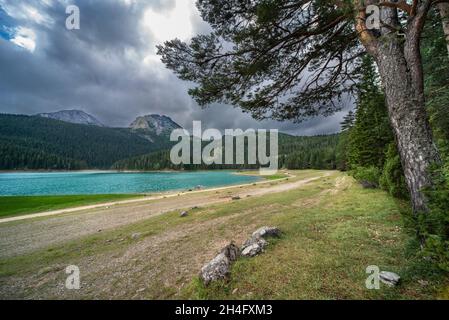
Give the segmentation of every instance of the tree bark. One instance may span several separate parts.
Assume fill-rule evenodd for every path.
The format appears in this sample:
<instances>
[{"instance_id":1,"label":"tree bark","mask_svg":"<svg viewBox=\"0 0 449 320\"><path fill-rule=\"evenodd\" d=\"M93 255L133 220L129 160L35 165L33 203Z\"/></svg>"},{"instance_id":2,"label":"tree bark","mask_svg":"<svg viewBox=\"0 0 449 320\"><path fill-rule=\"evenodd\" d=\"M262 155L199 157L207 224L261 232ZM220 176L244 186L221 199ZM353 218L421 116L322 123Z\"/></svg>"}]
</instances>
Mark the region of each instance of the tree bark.
<instances>
[{"instance_id":1,"label":"tree bark","mask_svg":"<svg viewBox=\"0 0 449 320\"><path fill-rule=\"evenodd\" d=\"M423 69L420 48L420 37L429 6L422 6L414 18L410 19L407 31L403 34L393 31L400 28L396 9L385 8L381 9L381 18L384 23L380 31L382 36L378 38L361 26L364 17L360 15L358 30L364 35L361 39L368 51L375 59L379 69L388 107L390 121L395 135L407 185L410 193L413 210L415 214L425 213L429 211L426 197L422 189L432 186L431 174L429 170L432 164L439 162L439 155L433 140L425 105Z\"/></svg>"},{"instance_id":2,"label":"tree bark","mask_svg":"<svg viewBox=\"0 0 449 320\"><path fill-rule=\"evenodd\" d=\"M444 32L447 45L448 53L449 55L449 3L438 3L437 6L440 13L441 19L442 17L443 30Z\"/></svg>"},{"instance_id":3,"label":"tree bark","mask_svg":"<svg viewBox=\"0 0 449 320\"><path fill-rule=\"evenodd\" d=\"M397 43L393 45L385 45L379 49L377 60L383 83L391 122L395 135L402 163L407 184L411 197L413 210L416 214L428 211L426 198L423 192L424 188L431 186L432 182L429 171L430 166L439 160L437 149L434 144L426 110L424 96L420 79L410 70L419 66L419 61L407 61L402 46Z\"/></svg>"}]
</instances>

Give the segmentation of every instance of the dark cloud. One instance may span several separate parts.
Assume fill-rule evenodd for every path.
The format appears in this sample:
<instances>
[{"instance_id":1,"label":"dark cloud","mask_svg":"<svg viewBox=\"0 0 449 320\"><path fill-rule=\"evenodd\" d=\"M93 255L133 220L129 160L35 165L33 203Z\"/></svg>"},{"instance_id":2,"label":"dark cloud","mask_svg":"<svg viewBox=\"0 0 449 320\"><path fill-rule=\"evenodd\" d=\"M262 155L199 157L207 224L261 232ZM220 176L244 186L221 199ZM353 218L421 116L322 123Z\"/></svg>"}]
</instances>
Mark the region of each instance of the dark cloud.
<instances>
[{"instance_id":1,"label":"dark cloud","mask_svg":"<svg viewBox=\"0 0 449 320\"><path fill-rule=\"evenodd\" d=\"M169 13L176 5L176 0L149 0L145 1L125 0L96 0L70 1L81 8L81 30L68 31L65 27L65 6L68 1L46 0L27 1L23 0L0 0L0 89L0 112L31 114L74 108L81 109L99 118L102 122L112 126L126 126L137 116L152 113L166 114L188 129L193 120L202 120L205 126L222 129L229 128L276 128L288 133L309 135L338 132L343 112L333 117L316 119L301 124L281 123L271 121L257 122L239 110L227 105L214 105L204 111L186 94L189 84L179 80L160 63L154 53L158 35L166 30L146 30L143 21L146 10L151 9L162 14ZM34 32L36 45L34 52L24 49L11 41L17 28L28 28ZM190 13L192 33L207 33L209 28L196 13Z\"/></svg>"}]
</instances>

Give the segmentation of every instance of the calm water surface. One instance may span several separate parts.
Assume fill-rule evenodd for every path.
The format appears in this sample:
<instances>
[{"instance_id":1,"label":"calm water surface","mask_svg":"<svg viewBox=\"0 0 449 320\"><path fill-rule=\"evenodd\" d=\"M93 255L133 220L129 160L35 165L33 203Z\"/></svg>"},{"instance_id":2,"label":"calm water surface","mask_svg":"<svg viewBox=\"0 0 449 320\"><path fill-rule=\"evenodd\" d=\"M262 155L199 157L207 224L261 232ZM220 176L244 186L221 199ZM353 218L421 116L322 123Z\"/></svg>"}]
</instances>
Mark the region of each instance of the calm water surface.
<instances>
[{"instance_id":1,"label":"calm water surface","mask_svg":"<svg viewBox=\"0 0 449 320\"><path fill-rule=\"evenodd\" d=\"M247 183L251 183L259 180L259 177L238 175L230 171L209 171L205 172L153 173L129 173L107 172L69 172L47 173L0 173L0 196L56 195L104 194L123 194L138 193L159 192L175 190L183 190L194 188L199 185L210 188L215 187Z\"/></svg>"}]
</instances>

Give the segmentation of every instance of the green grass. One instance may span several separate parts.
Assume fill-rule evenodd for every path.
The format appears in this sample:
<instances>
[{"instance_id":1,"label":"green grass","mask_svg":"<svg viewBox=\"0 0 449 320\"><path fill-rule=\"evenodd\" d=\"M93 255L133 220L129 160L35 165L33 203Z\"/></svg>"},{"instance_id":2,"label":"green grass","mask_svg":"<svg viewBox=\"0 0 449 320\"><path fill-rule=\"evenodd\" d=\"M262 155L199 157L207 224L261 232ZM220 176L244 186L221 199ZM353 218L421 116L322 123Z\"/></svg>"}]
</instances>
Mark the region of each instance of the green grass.
<instances>
[{"instance_id":1,"label":"green grass","mask_svg":"<svg viewBox=\"0 0 449 320\"><path fill-rule=\"evenodd\" d=\"M75 207L100 203L104 202L124 200L139 197L142 195L71 195L69 196L22 196L0 197L0 218L3 218L29 214Z\"/></svg>"},{"instance_id":2,"label":"green grass","mask_svg":"<svg viewBox=\"0 0 449 320\"><path fill-rule=\"evenodd\" d=\"M414 240L413 230L407 230L403 224L402 216L407 210L407 204L395 200L382 191L374 190L365 190L352 181L340 192L334 195L330 194L319 197L320 190L325 189L326 183L313 184L315 188L301 191L294 191L266 198L260 203L261 209L271 203L284 205L282 212L259 217L262 225L278 225L285 234L279 239L270 240L270 245L266 253L255 258L241 258L233 265L230 282L218 282L206 287L196 277L183 292L181 298L196 299L332 299L425 299L444 298L448 290L448 280L434 265L418 256L419 246ZM382 270L397 272L402 278L402 284L397 288L389 288L383 285L380 290L367 290L365 286L366 266L377 265ZM295 208L291 205L298 201L304 203L304 207ZM423 280L428 281L429 285L423 286L418 283ZM308 200L314 202L309 208Z\"/></svg>"},{"instance_id":3,"label":"green grass","mask_svg":"<svg viewBox=\"0 0 449 320\"><path fill-rule=\"evenodd\" d=\"M269 180L278 180L283 179L289 177L285 174L281 173L278 174L266 176L262 176L264 179Z\"/></svg>"}]
</instances>

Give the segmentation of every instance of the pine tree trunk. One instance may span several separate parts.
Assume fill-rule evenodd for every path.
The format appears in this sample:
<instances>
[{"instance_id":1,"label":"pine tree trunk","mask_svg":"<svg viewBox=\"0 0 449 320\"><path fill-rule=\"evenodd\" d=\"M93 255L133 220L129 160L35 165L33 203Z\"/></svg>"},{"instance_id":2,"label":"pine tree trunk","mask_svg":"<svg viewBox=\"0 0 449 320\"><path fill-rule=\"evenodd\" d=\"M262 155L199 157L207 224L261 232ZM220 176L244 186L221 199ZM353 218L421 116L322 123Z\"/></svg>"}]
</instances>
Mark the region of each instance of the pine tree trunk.
<instances>
[{"instance_id":1,"label":"pine tree trunk","mask_svg":"<svg viewBox=\"0 0 449 320\"><path fill-rule=\"evenodd\" d=\"M447 44L448 53L449 55L449 3L439 3L437 6L439 10L441 18L442 18L443 29L445 36Z\"/></svg>"},{"instance_id":2,"label":"pine tree trunk","mask_svg":"<svg viewBox=\"0 0 449 320\"><path fill-rule=\"evenodd\" d=\"M365 22L366 16L364 4L377 4L379 1L373 1L354 0L358 7L356 23L356 29L359 34L359 38L367 50L375 59L379 69L388 107L390 121L395 135L407 185L410 193L413 210L416 215L429 212L428 202L423 189L432 186L431 174L428 169L435 163L440 163L438 151L433 141L432 135L425 106L423 69L420 48L420 40L427 14L431 6L431 2L423 2L416 9L413 18L409 19L406 31L402 28L396 8L383 7L380 11L382 24L377 33L367 29Z\"/></svg>"},{"instance_id":3,"label":"pine tree trunk","mask_svg":"<svg viewBox=\"0 0 449 320\"><path fill-rule=\"evenodd\" d=\"M393 40L387 41L378 47L376 59L384 88L391 122L395 135L402 163L407 184L411 197L413 208L415 214L428 212L428 208L426 198L423 192L423 188L429 187L432 183L428 168L434 163L439 161L438 152L433 142L432 135L425 106L422 64L418 45L405 43L393 35Z\"/></svg>"}]
</instances>

